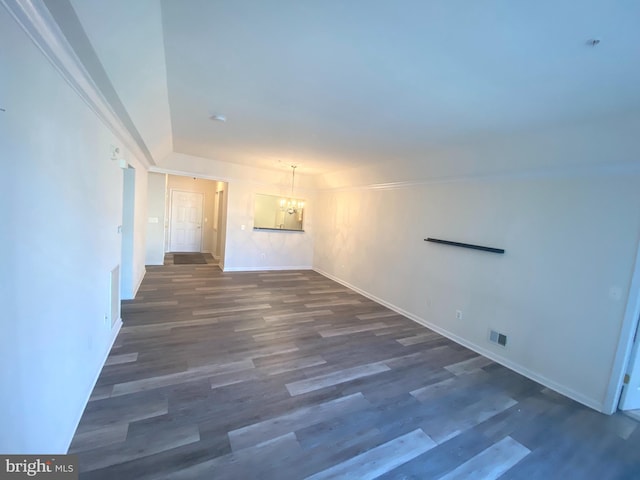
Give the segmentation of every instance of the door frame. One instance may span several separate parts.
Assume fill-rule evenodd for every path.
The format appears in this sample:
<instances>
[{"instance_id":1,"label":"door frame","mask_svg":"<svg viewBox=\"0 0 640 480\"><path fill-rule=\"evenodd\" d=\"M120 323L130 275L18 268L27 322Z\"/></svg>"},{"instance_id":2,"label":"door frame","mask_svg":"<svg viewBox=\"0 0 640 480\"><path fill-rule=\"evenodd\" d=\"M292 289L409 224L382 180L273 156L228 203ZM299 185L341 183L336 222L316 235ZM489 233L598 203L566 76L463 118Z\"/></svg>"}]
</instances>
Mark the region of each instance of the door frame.
<instances>
[{"instance_id":1,"label":"door frame","mask_svg":"<svg viewBox=\"0 0 640 480\"><path fill-rule=\"evenodd\" d=\"M186 190L178 188L170 188L169 193L169 227L168 242L169 252L173 252L172 248L172 237L173 213L172 209L173 205L173 196L174 192L178 192L183 193L200 195L201 199L200 236L200 253L203 248L204 234L204 230L203 226L204 222L204 208L205 194L202 192L198 192Z\"/></svg>"},{"instance_id":2,"label":"door frame","mask_svg":"<svg viewBox=\"0 0 640 480\"><path fill-rule=\"evenodd\" d=\"M603 413L612 414L617 410L621 397L625 374L628 372L634 347L634 337L638 328L640 317L640 241L638 244L634 268L627 299L627 303L620 332L617 350L615 355L608 387L605 396L603 404Z\"/></svg>"},{"instance_id":3,"label":"door frame","mask_svg":"<svg viewBox=\"0 0 640 480\"><path fill-rule=\"evenodd\" d=\"M640 379L640 342L638 338L638 326L636 323L636 329L633 337L633 341L631 351L627 368L625 369L625 373L618 406L619 410L635 410L640 409L640 405L638 402L638 391L634 392L630 397L629 387L638 390L638 383ZM623 403L627 403L626 407Z\"/></svg>"},{"instance_id":4,"label":"door frame","mask_svg":"<svg viewBox=\"0 0 640 480\"><path fill-rule=\"evenodd\" d=\"M135 208L136 186L136 170L127 164L126 168L122 168L123 176L122 205L121 222L119 228L121 248L120 255L120 278L119 282L120 296L121 301L135 298L134 261L134 250Z\"/></svg>"},{"instance_id":5,"label":"door frame","mask_svg":"<svg viewBox=\"0 0 640 480\"><path fill-rule=\"evenodd\" d=\"M224 229L223 220L226 211L224 203L226 200L226 194L224 188L216 192L216 208L217 206L216 215L216 247L213 253L217 260L221 260L224 256L224 251L223 247L224 239Z\"/></svg>"}]
</instances>

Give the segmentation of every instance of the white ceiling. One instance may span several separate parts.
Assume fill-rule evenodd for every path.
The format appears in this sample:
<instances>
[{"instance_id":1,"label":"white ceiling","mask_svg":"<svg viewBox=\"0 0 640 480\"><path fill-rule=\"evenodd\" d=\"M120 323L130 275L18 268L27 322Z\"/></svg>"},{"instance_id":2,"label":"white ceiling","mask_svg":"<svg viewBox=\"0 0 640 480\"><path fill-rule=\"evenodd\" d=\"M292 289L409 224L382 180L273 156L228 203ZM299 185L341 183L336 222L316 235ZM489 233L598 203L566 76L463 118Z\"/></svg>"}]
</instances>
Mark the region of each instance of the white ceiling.
<instances>
[{"instance_id":1,"label":"white ceiling","mask_svg":"<svg viewBox=\"0 0 640 480\"><path fill-rule=\"evenodd\" d=\"M156 158L168 150L231 162L273 168L300 163L302 173L318 173L376 162L421 161L428 149L459 143L483 135L493 136L640 109L640 3L636 0L540 0L534 1L424 0L156 0L72 0L72 4L96 52L133 121ZM226 115L226 123L210 121L210 114ZM602 40L595 48L586 44L593 37Z\"/></svg>"},{"instance_id":2,"label":"white ceiling","mask_svg":"<svg viewBox=\"0 0 640 480\"><path fill-rule=\"evenodd\" d=\"M73 8L78 16L86 33L112 84L152 155L156 161L171 153L173 149L163 40L161 7L158 0L70 0ZM48 0L56 3L60 0Z\"/></svg>"}]
</instances>

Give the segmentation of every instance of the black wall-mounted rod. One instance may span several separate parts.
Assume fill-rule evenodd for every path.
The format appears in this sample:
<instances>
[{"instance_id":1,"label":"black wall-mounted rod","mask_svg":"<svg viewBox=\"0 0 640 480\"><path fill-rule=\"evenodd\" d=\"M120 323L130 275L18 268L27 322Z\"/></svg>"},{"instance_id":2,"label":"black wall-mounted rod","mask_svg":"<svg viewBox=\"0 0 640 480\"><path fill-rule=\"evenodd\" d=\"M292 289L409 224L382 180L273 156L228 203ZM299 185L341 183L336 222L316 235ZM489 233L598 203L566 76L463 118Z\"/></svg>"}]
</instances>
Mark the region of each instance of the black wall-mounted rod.
<instances>
[{"instance_id":1,"label":"black wall-mounted rod","mask_svg":"<svg viewBox=\"0 0 640 480\"><path fill-rule=\"evenodd\" d=\"M501 249L483 246L463 243L433 238L426 238L425 241L447 245L478 250L494 253L500 254L504 254L506 250Z\"/></svg>"}]
</instances>

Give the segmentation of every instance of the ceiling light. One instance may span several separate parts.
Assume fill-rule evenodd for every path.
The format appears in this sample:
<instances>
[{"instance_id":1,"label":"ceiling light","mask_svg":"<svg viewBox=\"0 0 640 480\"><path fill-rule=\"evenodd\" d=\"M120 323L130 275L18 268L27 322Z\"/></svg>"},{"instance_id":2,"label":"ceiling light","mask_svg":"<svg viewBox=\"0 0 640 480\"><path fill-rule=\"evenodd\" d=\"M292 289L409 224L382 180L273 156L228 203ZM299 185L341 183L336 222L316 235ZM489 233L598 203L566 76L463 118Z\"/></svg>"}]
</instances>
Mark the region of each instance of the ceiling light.
<instances>
[{"instance_id":1,"label":"ceiling light","mask_svg":"<svg viewBox=\"0 0 640 480\"><path fill-rule=\"evenodd\" d=\"M280 201L280 207L281 211L286 211L290 215L297 214L299 222L302 218L302 214L304 206L304 201L293 198L294 188L295 171L298 165L291 165L292 171L292 177L291 196L286 199L282 198Z\"/></svg>"},{"instance_id":2,"label":"ceiling light","mask_svg":"<svg viewBox=\"0 0 640 480\"><path fill-rule=\"evenodd\" d=\"M226 122L226 116L224 115L216 114L208 116L210 117L208 118L213 121L224 122Z\"/></svg>"}]
</instances>

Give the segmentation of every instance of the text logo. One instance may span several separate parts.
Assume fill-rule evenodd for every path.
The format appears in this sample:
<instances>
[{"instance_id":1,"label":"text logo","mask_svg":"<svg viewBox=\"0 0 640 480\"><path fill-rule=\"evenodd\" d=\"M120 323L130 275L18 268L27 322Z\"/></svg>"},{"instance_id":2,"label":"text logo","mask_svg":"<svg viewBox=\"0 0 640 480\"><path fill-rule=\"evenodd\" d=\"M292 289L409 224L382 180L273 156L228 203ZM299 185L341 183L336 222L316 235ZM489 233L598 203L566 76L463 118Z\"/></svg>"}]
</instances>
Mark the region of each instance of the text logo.
<instances>
[{"instance_id":1,"label":"text logo","mask_svg":"<svg viewBox=\"0 0 640 480\"><path fill-rule=\"evenodd\" d=\"M78 461L76 455L0 455L0 480L40 479L57 480L78 480Z\"/></svg>"}]
</instances>

